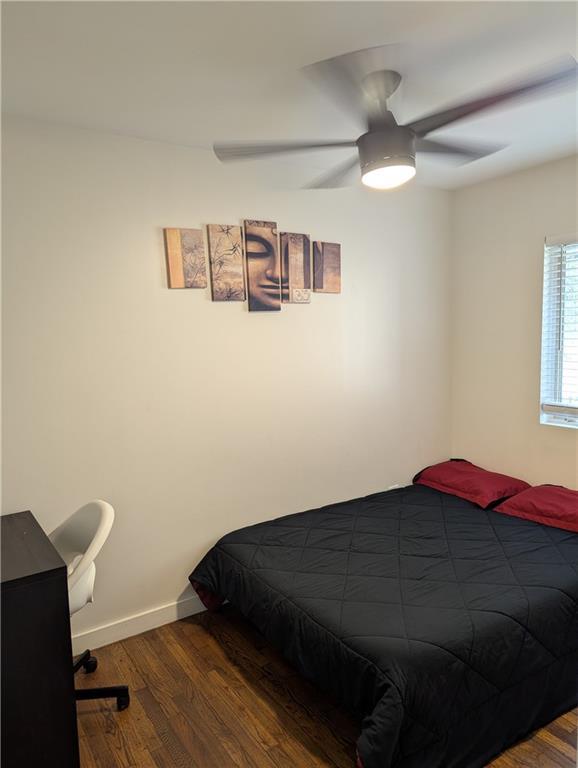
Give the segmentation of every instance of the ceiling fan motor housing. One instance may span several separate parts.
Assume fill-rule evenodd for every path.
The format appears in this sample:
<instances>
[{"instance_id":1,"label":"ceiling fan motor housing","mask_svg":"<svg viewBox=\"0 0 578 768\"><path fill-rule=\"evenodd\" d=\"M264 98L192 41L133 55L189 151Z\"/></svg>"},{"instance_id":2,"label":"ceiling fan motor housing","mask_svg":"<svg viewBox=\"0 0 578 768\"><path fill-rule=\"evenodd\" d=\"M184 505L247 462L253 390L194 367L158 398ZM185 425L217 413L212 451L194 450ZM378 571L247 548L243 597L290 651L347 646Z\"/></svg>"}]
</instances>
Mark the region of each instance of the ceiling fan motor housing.
<instances>
[{"instance_id":1,"label":"ceiling fan motor housing","mask_svg":"<svg viewBox=\"0 0 578 768\"><path fill-rule=\"evenodd\" d=\"M384 130L370 131L359 137L357 144L362 175L376 169L389 166L402 165L415 167L415 134L411 129L395 125Z\"/></svg>"}]
</instances>

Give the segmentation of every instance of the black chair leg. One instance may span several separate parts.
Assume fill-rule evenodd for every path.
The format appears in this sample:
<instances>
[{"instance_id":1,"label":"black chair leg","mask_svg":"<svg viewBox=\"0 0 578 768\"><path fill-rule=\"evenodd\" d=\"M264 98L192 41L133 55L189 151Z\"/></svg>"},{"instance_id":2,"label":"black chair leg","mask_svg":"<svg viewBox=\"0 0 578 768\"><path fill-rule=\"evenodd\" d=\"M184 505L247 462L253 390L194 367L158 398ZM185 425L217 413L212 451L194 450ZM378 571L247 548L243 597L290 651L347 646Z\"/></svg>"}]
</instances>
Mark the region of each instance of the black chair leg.
<instances>
[{"instance_id":1,"label":"black chair leg","mask_svg":"<svg viewBox=\"0 0 578 768\"><path fill-rule=\"evenodd\" d=\"M92 673L97 669L98 663L96 657L92 656L90 650L86 650L75 659L73 661L73 674L76 674L82 667L86 673Z\"/></svg>"},{"instance_id":2,"label":"black chair leg","mask_svg":"<svg viewBox=\"0 0 578 768\"><path fill-rule=\"evenodd\" d=\"M116 698L117 702L117 710L121 711L127 708L130 703L130 696L128 686L122 685L117 686L103 687L87 689L75 689L75 696L77 701L98 699L105 698Z\"/></svg>"},{"instance_id":3,"label":"black chair leg","mask_svg":"<svg viewBox=\"0 0 578 768\"><path fill-rule=\"evenodd\" d=\"M75 697L77 701L110 698L116 698L117 702L117 710L121 711L127 708L130 703L130 696L128 686L124 685L119 686L101 687L86 689L75 689ZM98 663L96 657L92 656L90 650L86 650L73 661L73 672L77 673L82 667L86 673L93 673L97 668Z\"/></svg>"}]
</instances>

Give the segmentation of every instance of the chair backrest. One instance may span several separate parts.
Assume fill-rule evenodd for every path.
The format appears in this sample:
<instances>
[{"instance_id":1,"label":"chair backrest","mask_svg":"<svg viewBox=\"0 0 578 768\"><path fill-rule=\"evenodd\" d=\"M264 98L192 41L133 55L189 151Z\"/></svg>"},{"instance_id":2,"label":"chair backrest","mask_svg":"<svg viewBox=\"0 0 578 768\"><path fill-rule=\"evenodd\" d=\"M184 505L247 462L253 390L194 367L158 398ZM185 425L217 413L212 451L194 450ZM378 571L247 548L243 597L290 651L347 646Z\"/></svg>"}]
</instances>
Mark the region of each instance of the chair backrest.
<instances>
[{"instance_id":1,"label":"chair backrest","mask_svg":"<svg viewBox=\"0 0 578 768\"><path fill-rule=\"evenodd\" d=\"M108 537L114 521L114 508L108 503L101 500L95 500L90 502L79 509L68 518L49 535L50 540L68 565L68 586L69 592L88 570L94 561Z\"/></svg>"}]
</instances>

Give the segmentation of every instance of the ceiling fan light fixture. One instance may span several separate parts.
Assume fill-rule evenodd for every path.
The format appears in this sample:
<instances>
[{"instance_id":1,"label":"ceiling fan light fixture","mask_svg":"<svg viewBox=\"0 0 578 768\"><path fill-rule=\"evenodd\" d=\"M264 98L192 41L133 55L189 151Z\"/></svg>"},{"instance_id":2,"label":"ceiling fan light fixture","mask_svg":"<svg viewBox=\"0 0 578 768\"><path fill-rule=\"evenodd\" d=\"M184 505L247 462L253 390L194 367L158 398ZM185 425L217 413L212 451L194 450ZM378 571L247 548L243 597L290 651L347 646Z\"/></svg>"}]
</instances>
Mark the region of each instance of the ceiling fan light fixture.
<instances>
[{"instance_id":1,"label":"ceiling fan light fixture","mask_svg":"<svg viewBox=\"0 0 578 768\"><path fill-rule=\"evenodd\" d=\"M402 162L402 158L395 158L395 164L375 168L364 173L361 178L363 184L368 187L380 190L392 189L400 186L404 184L416 175L415 162L412 165L409 159L403 159L407 162Z\"/></svg>"},{"instance_id":2,"label":"ceiling fan light fixture","mask_svg":"<svg viewBox=\"0 0 578 768\"><path fill-rule=\"evenodd\" d=\"M392 189L402 185L415 176L415 136L411 130L395 125L381 131L370 131L359 138L357 142L360 162L362 183L366 186L379 190Z\"/></svg>"}]
</instances>

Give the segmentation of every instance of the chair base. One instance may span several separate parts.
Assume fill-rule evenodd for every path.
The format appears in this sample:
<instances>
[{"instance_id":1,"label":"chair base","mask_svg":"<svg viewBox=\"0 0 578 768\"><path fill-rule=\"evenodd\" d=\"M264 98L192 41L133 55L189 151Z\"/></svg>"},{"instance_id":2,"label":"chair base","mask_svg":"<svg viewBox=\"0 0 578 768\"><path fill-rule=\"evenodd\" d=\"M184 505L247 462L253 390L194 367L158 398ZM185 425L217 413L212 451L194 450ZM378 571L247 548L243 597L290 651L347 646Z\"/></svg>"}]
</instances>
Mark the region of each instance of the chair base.
<instances>
[{"instance_id":1,"label":"chair base","mask_svg":"<svg viewBox=\"0 0 578 768\"><path fill-rule=\"evenodd\" d=\"M75 689L75 697L77 701L111 698L116 698L117 702L117 710L121 711L127 708L130 703L130 696L128 686L124 685L117 685L119 686L102 687L86 689Z\"/></svg>"},{"instance_id":2,"label":"chair base","mask_svg":"<svg viewBox=\"0 0 578 768\"><path fill-rule=\"evenodd\" d=\"M116 698L117 702L117 710L121 711L127 708L130 703L130 695L128 686L124 685L113 686L84 689L75 689L75 697L77 701L110 698ZM92 656L90 650L86 650L73 661L73 673L75 674L82 668L87 673L92 673L97 669L98 663L96 657Z\"/></svg>"},{"instance_id":3,"label":"chair base","mask_svg":"<svg viewBox=\"0 0 578 768\"><path fill-rule=\"evenodd\" d=\"M76 674L82 667L86 673L92 673L97 669L98 663L96 657L92 656L90 650L86 650L73 661L73 674Z\"/></svg>"}]
</instances>

